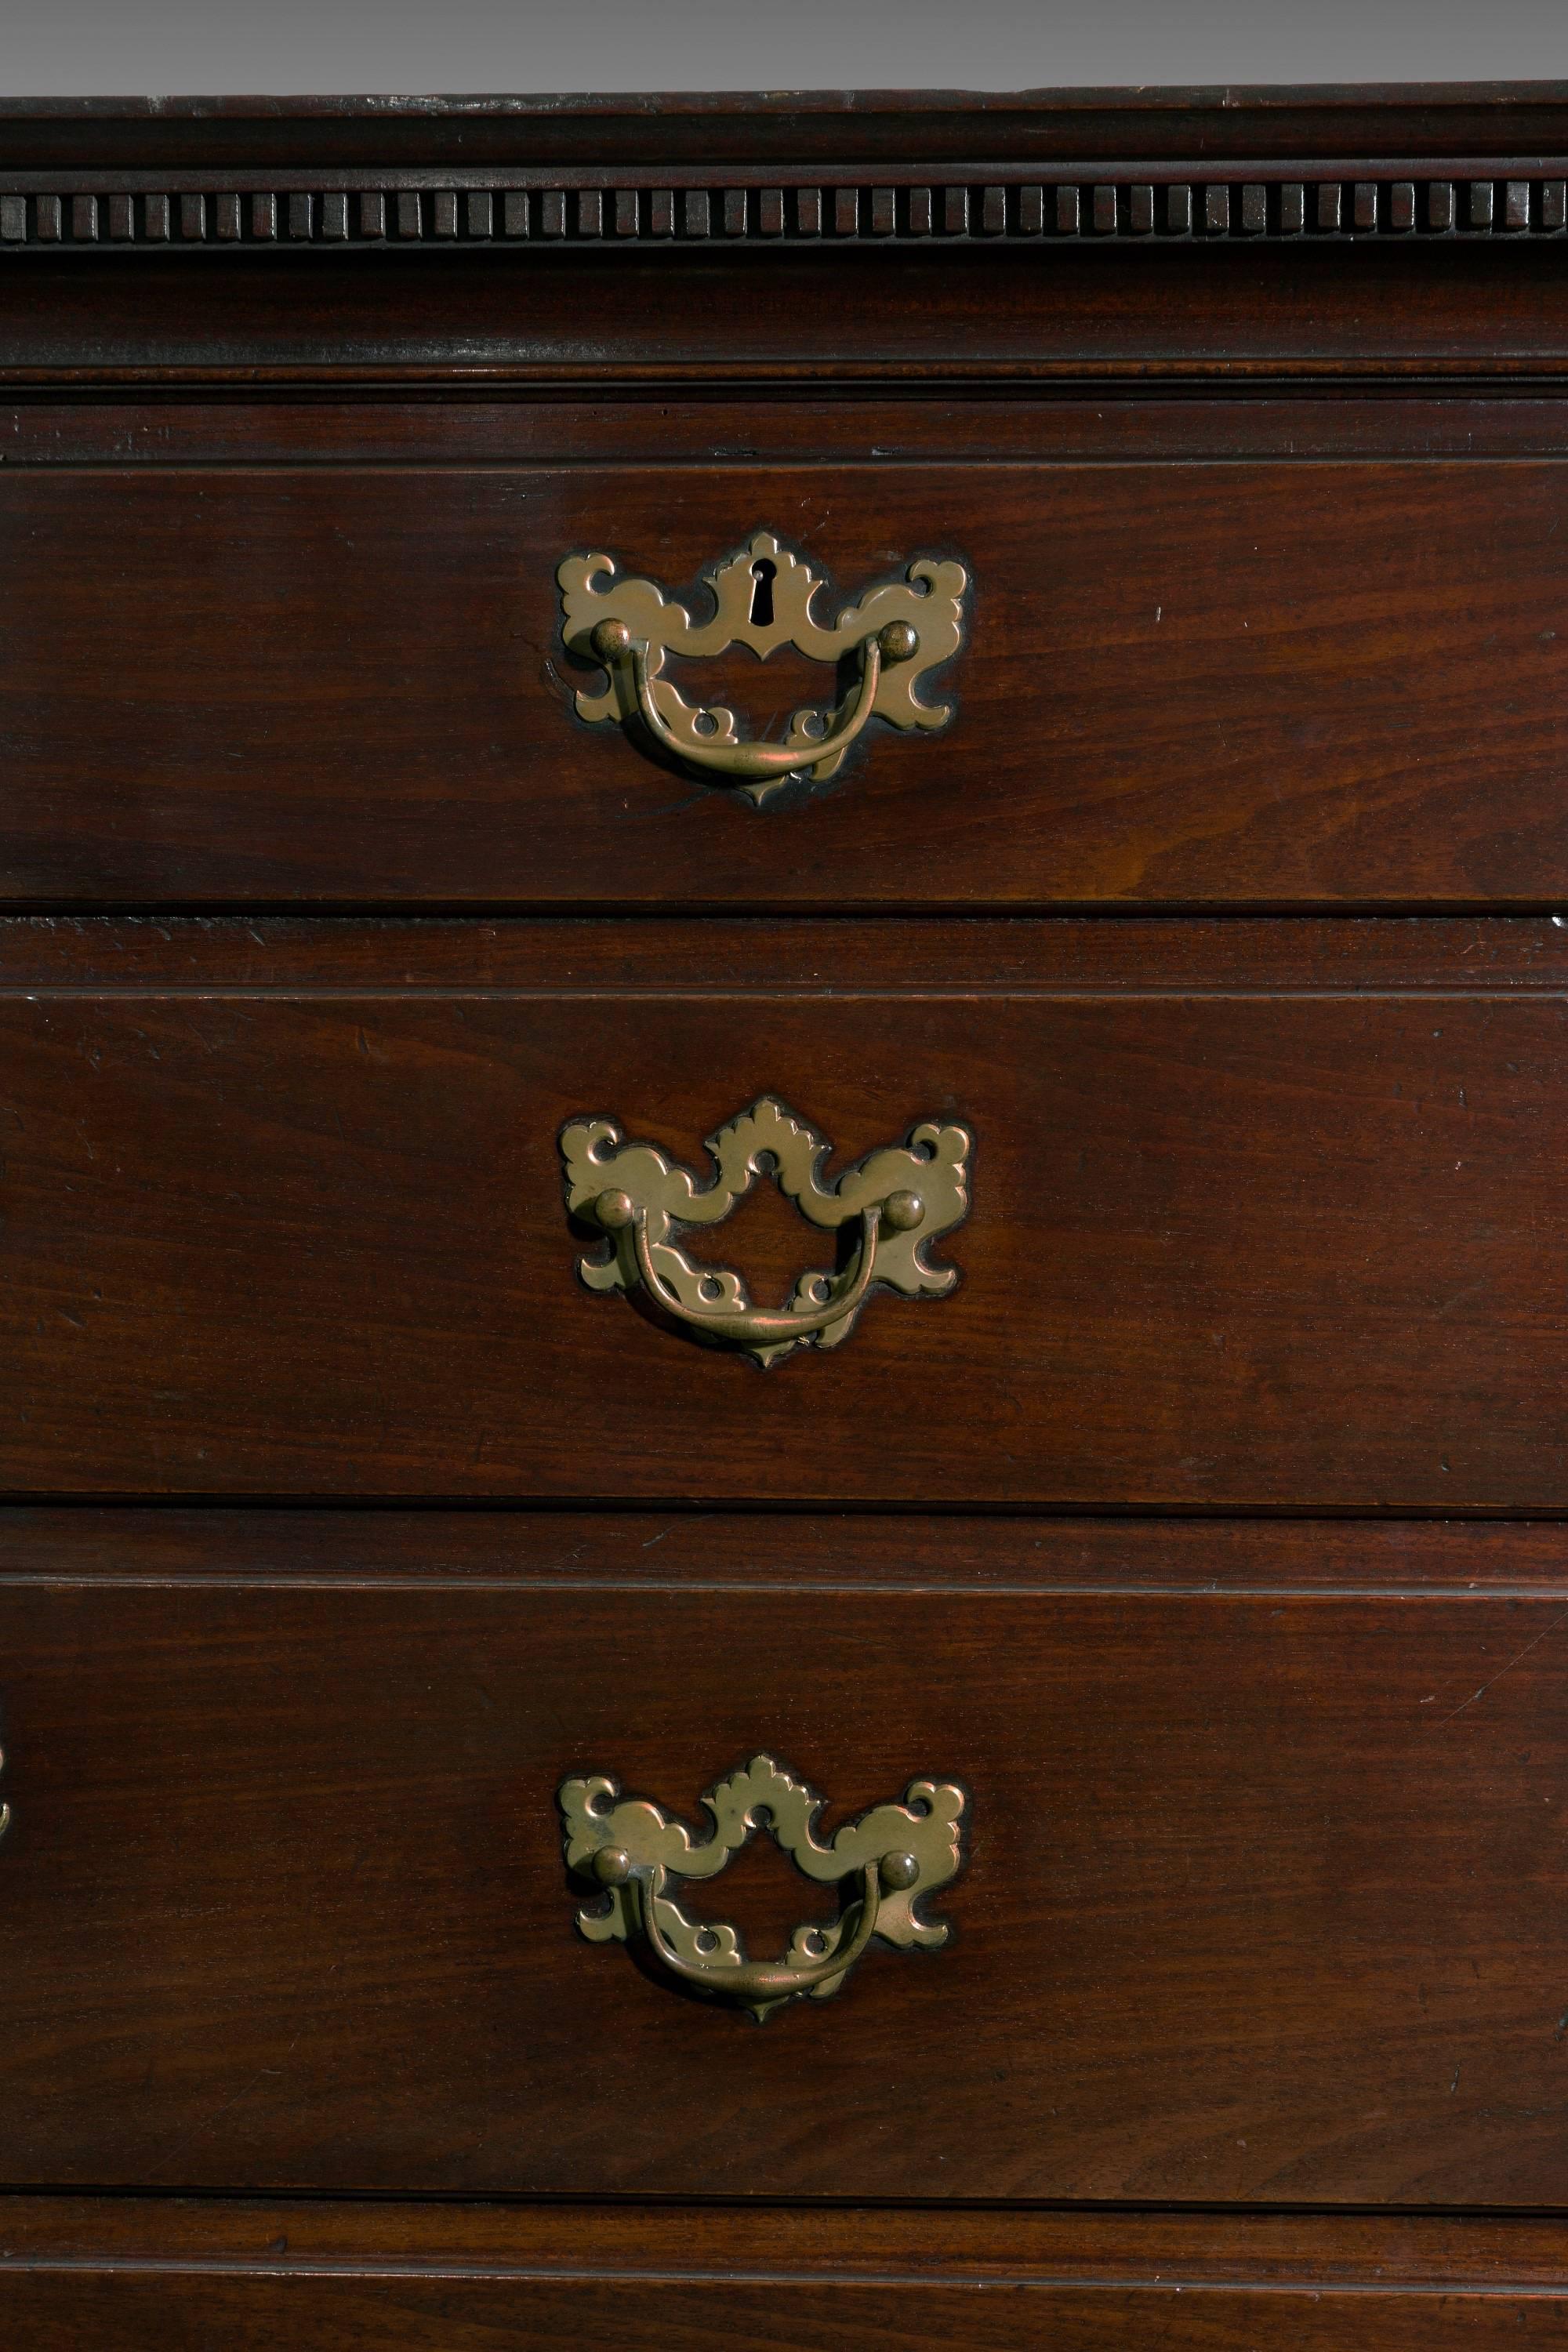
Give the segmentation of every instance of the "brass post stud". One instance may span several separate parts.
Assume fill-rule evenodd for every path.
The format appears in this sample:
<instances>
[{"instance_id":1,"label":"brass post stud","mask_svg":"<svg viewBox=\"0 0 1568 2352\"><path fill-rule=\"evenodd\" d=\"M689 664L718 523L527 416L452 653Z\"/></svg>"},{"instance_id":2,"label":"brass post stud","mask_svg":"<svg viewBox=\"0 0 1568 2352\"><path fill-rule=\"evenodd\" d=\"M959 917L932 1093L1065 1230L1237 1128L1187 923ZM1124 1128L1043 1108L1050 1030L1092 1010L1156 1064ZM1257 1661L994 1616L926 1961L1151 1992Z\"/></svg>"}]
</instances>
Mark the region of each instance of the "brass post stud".
<instances>
[{"instance_id":1,"label":"brass post stud","mask_svg":"<svg viewBox=\"0 0 1568 2352\"><path fill-rule=\"evenodd\" d=\"M900 1190L889 1194L881 1205L881 1222L894 1232L909 1232L918 1228L925 1215L925 1205L921 1196L912 1191Z\"/></svg>"},{"instance_id":2,"label":"brass post stud","mask_svg":"<svg viewBox=\"0 0 1568 2352\"><path fill-rule=\"evenodd\" d=\"M624 1191L611 1189L600 1194L595 1203L595 1214L600 1224L607 1230L621 1230L632 1224L636 1215L636 1207L628 1193Z\"/></svg>"},{"instance_id":3,"label":"brass post stud","mask_svg":"<svg viewBox=\"0 0 1568 2352\"><path fill-rule=\"evenodd\" d=\"M633 642L630 628L623 622L607 619L596 625L591 635L590 645L595 657L607 667L612 667L629 653Z\"/></svg>"},{"instance_id":4,"label":"brass post stud","mask_svg":"<svg viewBox=\"0 0 1568 2352\"><path fill-rule=\"evenodd\" d=\"M594 1874L602 1885L617 1886L626 1885L632 1874L632 1864L630 1854L623 1848L608 1847L597 1851L593 1862Z\"/></svg>"},{"instance_id":5,"label":"brass post stud","mask_svg":"<svg viewBox=\"0 0 1568 2352\"><path fill-rule=\"evenodd\" d=\"M919 649L919 635L913 625L906 621L895 621L885 625L879 635L879 645L883 660L891 664L910 660Z\"/></svg>"},{"instance_id":6,"label":"brass post stud","mask_svg":"<svg viewBox=\"0 0 1568 2352\"><path fill-rule=\"evenodd\" d=\"M890 1892L907 1889L914 1885L920 1875L920 1864L915 1855L907 1852L896 1852L883 1855L879 1865L879 1874L883 1889Z\"/></svg>"}]
</instances>

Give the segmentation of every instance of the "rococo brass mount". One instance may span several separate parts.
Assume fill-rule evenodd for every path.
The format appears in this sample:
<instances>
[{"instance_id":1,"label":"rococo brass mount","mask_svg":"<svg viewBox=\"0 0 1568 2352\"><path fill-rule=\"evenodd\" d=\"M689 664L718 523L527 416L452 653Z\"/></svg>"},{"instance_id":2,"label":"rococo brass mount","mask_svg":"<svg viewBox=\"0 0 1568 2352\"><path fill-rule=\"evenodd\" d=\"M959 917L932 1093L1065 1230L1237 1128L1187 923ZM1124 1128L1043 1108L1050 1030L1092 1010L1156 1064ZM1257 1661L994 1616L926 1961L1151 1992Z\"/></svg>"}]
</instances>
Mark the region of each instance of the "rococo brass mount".
<instances>
[{"instance_id":1,"label":"rococo brass mount","mask_svg":"<svg viewBox=\"0 0 1568 2352\"><path fill-rule=\"evenodd\" d=\"M580 1259L580 1277L592 1289L632 1291L639 1283L655 1304L692 1337L741 1351L764 1369L804 1344L830 1349L848 1337L875 1281L910 1297L943 1296L955 1286L957 1271L926 1263L926 1245L962 1223L968 1211L967 1174L973 1138L965 1127L926 1120L910 1129L904 1145L876 1150L826 1186L818 1170L830 1146L777 1099L766 1096L706 1139L717 1171L708 1186L651 1144L625 1142L620 1126L606 1118L574 1120L560 1136L570 1213L598 1226L608 1244L604 1254ZM858 1234L852 1258L841 1271L814 1267L800 1277L789 1305L776 1311L754 1307L739 1273L693 1262L671 1239L676 1225L710 1225L724 1219L765 1170L814 1226L831 1232L858 1221Z\"/></svg>"},{"instance_id":2,"label":"rococo brass mount","mask_svg":"<svg viewBox=\"0 0 1568 2352\"><path fill-rule=\"evenodd\" d=\"M627 724L637 719L661 750L700 773L736 784L758 804L794 775L822 782L833 776L872 716L900 729L942 729L952 718L952 706L921 702L915 689L931 670L957 653L963 642L968 574L959 562L920 556L907 563L904 581L872 587L827 626L810 609L824 582L775 536L763 531L705 576L715 604L712 618L700 623L651 578L617 576L615 559L602 552L566 558L558 568L567 649L599 663L608 674L605 688L577 692L576 711L584 721ZM795 712L783 743L740 740L732 711L688 703L663 670L667 657L711 657L737 643L763 660L784 644L825 664L853 660L858 674L849 694L836 709L809 707Z\"/></svg>"},{"instance_id":3,"label":"rococo brass mount","mask_svg":"<svg viewBox=\"0 0 1568 2352\"><path fill-rule=\"evenodd\" d=\"M918 1898L952 1880L961 1864L960 1827L966 1798L957 1786L923 1780L911 1782L901 1803L883 1803L840 1829L827 1845L817 1842L814 1825L824 1801L764 1753L703 1796L713 1832L701 1841L651 1802L621 1798L618 1782L604 1775L569 1779L559 1790L567 1865L605 1890L605 1902L579 1909L576 1925L595 1942L640 1936L666 1969L698 1990L743 2006L758 2022L791 1999L830 1997L875 1935L895 1947L939 1948L950 1934L946 1924L918 1919L913 1907ZM669 1882L715 1876L764 1821L780 1847L816 1883L853 1885L849 1905L837 1920L795 1928L784 1957L774 1962L749 1961L732 1926L694 1924L672 1899Z\"/></svg>"}]
</instances>

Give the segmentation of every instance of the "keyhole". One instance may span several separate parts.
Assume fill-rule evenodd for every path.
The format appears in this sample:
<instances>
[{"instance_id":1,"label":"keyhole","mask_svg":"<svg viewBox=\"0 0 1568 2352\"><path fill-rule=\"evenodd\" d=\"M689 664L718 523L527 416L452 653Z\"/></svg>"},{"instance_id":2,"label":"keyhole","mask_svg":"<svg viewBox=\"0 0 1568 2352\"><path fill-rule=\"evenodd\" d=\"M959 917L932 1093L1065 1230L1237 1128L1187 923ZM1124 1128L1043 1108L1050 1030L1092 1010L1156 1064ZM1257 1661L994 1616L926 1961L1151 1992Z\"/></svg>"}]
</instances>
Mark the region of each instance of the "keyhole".
<instances>
[{"instance_id":1,"label":"keyhole","mask_svg":"<svg viewBox=\"0 0 1568 2352\"><path fill-rule=\"evenodd\" d=\"M777 566L771 559L763 558L753 562L752 572L754 583L750 615L752 625L761 627L771 626L774 620L773 583L777 572Z\"/></svg>"}]
</instances>

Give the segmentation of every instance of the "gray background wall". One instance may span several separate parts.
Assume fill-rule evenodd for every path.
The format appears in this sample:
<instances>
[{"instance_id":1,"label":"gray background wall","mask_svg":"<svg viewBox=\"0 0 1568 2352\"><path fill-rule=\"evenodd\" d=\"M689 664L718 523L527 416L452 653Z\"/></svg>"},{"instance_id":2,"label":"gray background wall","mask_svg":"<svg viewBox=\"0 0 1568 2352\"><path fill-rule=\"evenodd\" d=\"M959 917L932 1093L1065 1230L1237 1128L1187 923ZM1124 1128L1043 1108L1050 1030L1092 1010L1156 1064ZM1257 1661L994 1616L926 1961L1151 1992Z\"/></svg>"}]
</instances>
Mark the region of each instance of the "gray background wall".
<instances>
[{"instance_id":1,"label":"gray background wall","mask_svg":"<svg viewBox=\"0 0 1568 2352\"><path fill-rule=\"evenodd\" d=\"M463 92L950 86L1005 89L1050 85L1568 78L1568 0L0 0L0 92L10 95L254 92Z\"/></svg>"}]
</instances>

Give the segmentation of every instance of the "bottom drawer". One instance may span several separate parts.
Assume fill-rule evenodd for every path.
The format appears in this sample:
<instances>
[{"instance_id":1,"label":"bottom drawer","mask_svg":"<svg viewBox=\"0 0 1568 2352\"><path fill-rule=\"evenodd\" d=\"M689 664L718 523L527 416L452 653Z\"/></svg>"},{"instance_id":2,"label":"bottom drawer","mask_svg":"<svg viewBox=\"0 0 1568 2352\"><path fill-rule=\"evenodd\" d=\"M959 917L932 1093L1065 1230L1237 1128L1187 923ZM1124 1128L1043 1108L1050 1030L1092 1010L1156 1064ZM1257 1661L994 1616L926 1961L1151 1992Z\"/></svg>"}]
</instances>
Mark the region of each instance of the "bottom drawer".
<instances>
[{"instance_id":1,"label":"bottom drawer","mask_svg":"<svg viewBox=\"0 0 1568 2352\"><path fill-rule=\"evenodd\" d=\"M610 1515L15 1512L0 1528L0 1692L11 1824L0 1850L5 2075L0 2185L849 2198L1535 2206L1568 2203L1568 1530ZM926 1906L953 1933L929 1952L871 1943L834 2000L794 2001L763 2024L671 1979L641 1943L594 1945L574 1925L577 1907L605 1899L567 1876L555 1791L567 1776L603 1772L694 1824L702 1790L765 1748L826 1796L823 1835L927 1776L963 1789L964 1866ZM808 1881L762 1835L681 1898L768 1957L858 1891Z\"/></svg>"}]
</instances>

